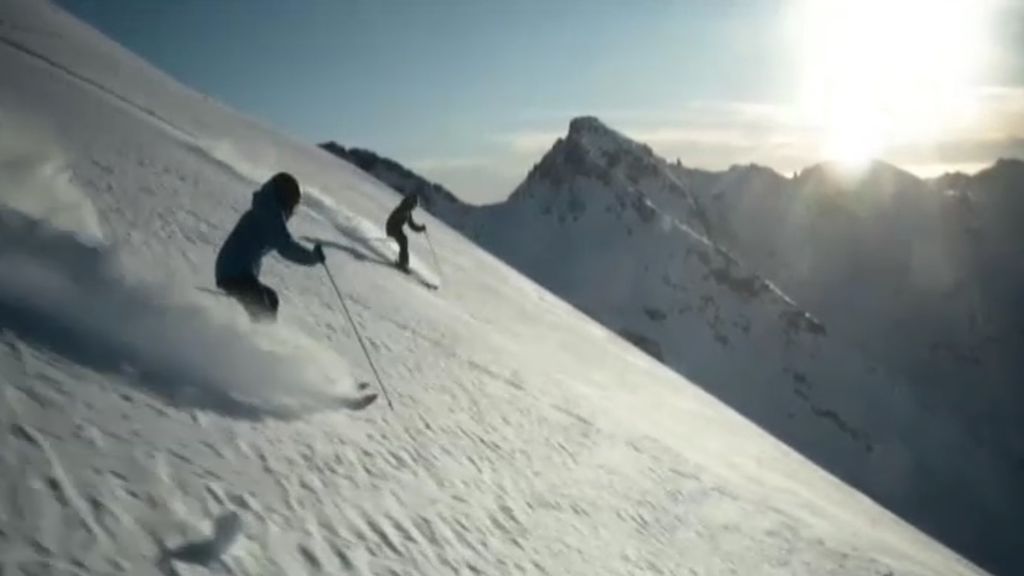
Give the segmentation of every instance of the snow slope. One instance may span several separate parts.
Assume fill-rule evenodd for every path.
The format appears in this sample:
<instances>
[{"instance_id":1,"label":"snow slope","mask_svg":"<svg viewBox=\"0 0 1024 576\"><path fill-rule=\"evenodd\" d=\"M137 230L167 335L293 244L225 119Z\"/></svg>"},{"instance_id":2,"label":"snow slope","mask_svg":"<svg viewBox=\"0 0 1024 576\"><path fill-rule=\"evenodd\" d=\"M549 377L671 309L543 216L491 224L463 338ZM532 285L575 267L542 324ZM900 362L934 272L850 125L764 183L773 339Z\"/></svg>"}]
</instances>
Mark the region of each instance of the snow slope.
<instances>
[{"instance_id":1,"label":"snow slope","mask_svg":"<svg viewBox=\"0 0 1024 576\"><path fill-rule=\"evenodd\" d=\"M443 290L430 292L380 263L391 254L376 228L397 199L394 191L309 145L293 142L173 82L49 4L26 0L0 3L0 172L4 180L0 226L0 566L2 574L679 574L973 574L982 572L798 456L712 398L430 218L432 237L443 256ZM336 243L329 260L397 405L393 413L378 405L359 414L331 409L328 400L350 396L370 374L322 272L269 261L264 274L283 296L282 322L273 328L250 327L234 304L207 292L215 249L261 180L278 169L292 170L308 188L304 208L291 223L294 230ZM424 278L435 273L414 260Z\"/></svg>"}]
</instances>

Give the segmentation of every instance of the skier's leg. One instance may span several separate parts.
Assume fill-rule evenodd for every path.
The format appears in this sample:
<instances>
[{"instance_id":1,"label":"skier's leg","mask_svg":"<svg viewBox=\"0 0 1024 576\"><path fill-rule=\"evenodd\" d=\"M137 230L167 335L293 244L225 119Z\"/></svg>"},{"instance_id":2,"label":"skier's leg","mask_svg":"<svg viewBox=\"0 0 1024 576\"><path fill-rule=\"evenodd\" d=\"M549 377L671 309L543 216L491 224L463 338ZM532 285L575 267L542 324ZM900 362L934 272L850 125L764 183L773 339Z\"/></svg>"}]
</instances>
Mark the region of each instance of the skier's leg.
<instances>
[{"instance_id":1,"label":"skier's leg","mask_svg":"<svg viewBox=\"0 0 1024 576\"><path fill-rule=\"evenodd\" d=\"M256 321L273 320L276 316L278 301L276 293L271 289L263 285L253 277L243 277L226 280L220 283L219 287L239 302L247 312L251 320Z\"/></svg>"},{"instance_id":2,"label":"skier's leg","mask_svg":"<svg viewBox=\"0 0 1024 576\"><path fill-rule=\"evenodd\" d=\"M261 283L257 282L261 303L257 315L253 320L262 321L276 321L277 314L279 306L279 298L276 292L271 288Z\"/></svg>"},{"instance_id":3,"label":"skier's leg","mask_svg":"<svg viewBox=\"0 0 1024 576\"><path fill-rule=\"evenodd\" d=\"M398 265L404 269L408 269L409 265L408 241L404 231L398 230L394 236L399 245L399 258Z\"/></svg>"}]
</instances>

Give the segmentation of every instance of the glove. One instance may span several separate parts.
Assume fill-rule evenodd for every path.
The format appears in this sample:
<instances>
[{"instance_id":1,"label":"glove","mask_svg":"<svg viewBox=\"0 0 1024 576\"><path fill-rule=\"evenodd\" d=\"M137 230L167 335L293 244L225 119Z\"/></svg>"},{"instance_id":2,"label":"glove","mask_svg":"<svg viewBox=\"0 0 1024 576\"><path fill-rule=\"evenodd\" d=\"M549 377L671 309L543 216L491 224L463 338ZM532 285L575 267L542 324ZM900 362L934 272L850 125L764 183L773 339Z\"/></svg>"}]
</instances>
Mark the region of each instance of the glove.
<instances>
[{"instance_id":1,"label":"glove","mask_svg":"<svg viewBox=\"0 0 1024 576\"><path fill-rule=\"evenodd\" d=\"M321 244L318 243L314 245L313 251L319 263L324 263L326 259L323 249Z\"/></svg>"}]
</instances>

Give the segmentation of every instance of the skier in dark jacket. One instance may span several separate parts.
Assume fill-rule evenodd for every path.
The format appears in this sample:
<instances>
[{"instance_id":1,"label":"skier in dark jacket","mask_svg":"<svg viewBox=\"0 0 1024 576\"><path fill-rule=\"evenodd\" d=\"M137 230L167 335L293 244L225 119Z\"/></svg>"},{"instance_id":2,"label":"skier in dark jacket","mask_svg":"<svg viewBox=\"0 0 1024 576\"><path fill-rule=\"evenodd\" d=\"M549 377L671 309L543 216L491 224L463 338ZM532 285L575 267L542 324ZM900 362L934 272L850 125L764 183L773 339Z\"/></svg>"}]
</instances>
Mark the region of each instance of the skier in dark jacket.
<instances>
[{"instance_id":1,"label":"skier in dark jacket","mask_svg":"<svg viewBox=\"0 0 1024 576\"><path fill-rule=\"evenodd\" d=\"M393 238L398 242L400 250L397 266L405 271L409 271L409 264L408 241L403 229L406 224L414 231L421 233L426 230L426 226L416 223L412 218L412 211L418 206L418 196L413 193L404 198L401 202L392 212L386 221L386 232L388 236Z\"/></svg>"},{"instance_id":2,"label":"skier in dark jacket","mask_svg":"<svg viewBox=\"0 0 1024 576\"><path fill-rule=\"evenodd\" d=\"M299 202L301 195L299 184L292 175L283 172L275 175L253 194L251 208L243 214L223 244L217 256L215 272L217 286L240 302L254 321L275 320L279 304L278 296L274 290L260 282L258 278L263 257L272 250L276 250L284 259L311 267L325 260L322 248L318 243L310 250L294 240L286 225Z\"/></svg>"}]
</instances>

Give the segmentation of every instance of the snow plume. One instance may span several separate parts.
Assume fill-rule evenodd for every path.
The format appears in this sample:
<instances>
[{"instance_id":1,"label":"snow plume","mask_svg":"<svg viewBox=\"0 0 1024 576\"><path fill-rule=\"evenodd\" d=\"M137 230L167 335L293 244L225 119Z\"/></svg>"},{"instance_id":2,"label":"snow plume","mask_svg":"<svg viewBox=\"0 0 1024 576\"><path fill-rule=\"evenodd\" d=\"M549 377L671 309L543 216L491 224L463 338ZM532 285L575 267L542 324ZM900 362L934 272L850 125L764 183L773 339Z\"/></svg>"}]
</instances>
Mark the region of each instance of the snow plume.
<instances>
[{"instance_id":1,"label":"snow plume","mask_svg":"<svg viewBox=\"0 0 1024 576\"><path fill-rule=\"evenodd\" d=\"M343 405L345 399L327 384L350 380L345 362L296 331L278 326L252 326L238 314L224 314L214 307L204 308L128 277L112 251L85 243L80 238L18 212L0 208L0 329L13 332L26 341L100 372L121 373L127 382L134 382L172 404L214 411L233 417L255 419L268 417L291 418L314 410Z\"/></svg>"},{"instance_id":2,"label":"snow plume","mask_svg":"<svg viewBox=\"0 0 1024 576\"><path fill-rule=\"evenodd\" d=\"M257 186L269 179L274 174L274 170L266 168L280 165L280 159L273 155L268 155L260 161L254 161L254 154L248 154L238 149L237 145L225 140L206 140L200 139L184 143L190 147L198 154L218 163L227 172L232 173L241 179L252 183Z\"/></svg>"},{"instance_id":3,"label":"snow plume","mask_svg":"<svg viewBox=\"0 0 1024 576\"><path fill-rule=\"evenodd\" d=\"M103 240L103 234L95 208L86 196L72 184L63 154L50 137L35 126L30 127L23 119L0 113L0 171L4 176L3 187L0 191L0 204L49 222L54 226L95 242Z\"/></svg>"},{"instance_id":4,"label":"snow plume","mask_svg":"<svg viewBox=\"0 0 1024 576\"><path fill-rule=\"evenodd\" d=\"M304 207L314 216L328 223L345 238L357 244L358 248L321 239L309 239L313 241L319 241L331 248L340 249L361 260L374 259L383 262L394 261L395 251L392 247L392 241L384 234L383 223L375 224L352 214L342 208L330 197L313 188L305 188L303 196Z\"/></svg>"}]
</instances>

